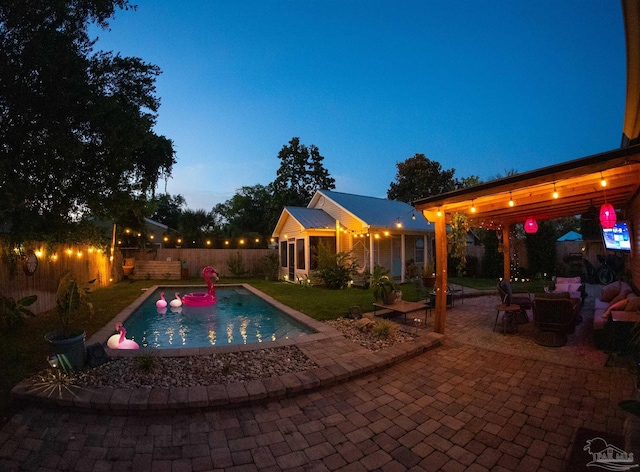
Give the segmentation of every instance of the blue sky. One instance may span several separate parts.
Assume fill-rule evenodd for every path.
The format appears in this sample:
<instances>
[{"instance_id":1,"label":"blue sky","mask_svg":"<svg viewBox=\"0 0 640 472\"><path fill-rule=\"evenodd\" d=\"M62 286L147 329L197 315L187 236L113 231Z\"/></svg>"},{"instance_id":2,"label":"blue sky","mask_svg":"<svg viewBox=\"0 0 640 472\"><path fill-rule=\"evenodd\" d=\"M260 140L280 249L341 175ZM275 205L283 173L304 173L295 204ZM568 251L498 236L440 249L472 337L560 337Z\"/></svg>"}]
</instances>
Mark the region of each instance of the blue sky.
<instances>
[{"instance_id":1,"label":"blue sky","mask_svg":"<svg viewBox=\"0 0 640 472\"><path fill-rule=\"evenodd\" d=\"M190 209L208 209L232 197L239 187L273 182L280 162L276 154L295 135L306 145L317 145L338 191L384 198L397 172L396 164L420 152L463 178L475 174L485 181L512 168L521 172L613 149L620 146L626 89L625 39L620 1L607 0L400 1L357 0L318 0L202 1L137 0L137 12L118 11L109 31L100 31L97 48L137 56L160 67L163 72L156 84L161 103L156 131L174 141L178 161L166 186L167 193L184 195Z\"/></svg>"}]
</instances>

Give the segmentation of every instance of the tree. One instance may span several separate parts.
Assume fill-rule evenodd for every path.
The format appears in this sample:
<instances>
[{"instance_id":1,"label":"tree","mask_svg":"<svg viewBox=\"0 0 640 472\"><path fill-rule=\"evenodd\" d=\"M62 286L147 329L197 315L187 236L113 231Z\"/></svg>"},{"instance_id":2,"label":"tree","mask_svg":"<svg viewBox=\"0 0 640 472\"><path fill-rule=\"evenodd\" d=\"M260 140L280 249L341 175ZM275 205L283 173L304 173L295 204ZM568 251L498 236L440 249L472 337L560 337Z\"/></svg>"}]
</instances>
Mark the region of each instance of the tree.
<instances>
[{"instance_id":1,"label":"tree","mask_svg":"<svg viewBox=\"0 0 640 472\"><path fill-rule=\"evenodd\" d=\"M13 240L46 237L64 239L77 221L83 217L115 218L137 205L144 205L147 196L152 195L160 177L170 175L174 161L173 142L152 132L160 100L155 96L155 81L160 72L158 67L133 58L92 50L96 41L89 39L88 28L91 23L105 30L116 9L132 8L128 0L4 0L0 5L0 190L0 221L9 226Z\"/></svg>"},{"instance_id":2,"label":"tree","mask_svg":"<svg viewBox=\"0 0 640 472\"><path fill-rule=\"evenodd\" d=\"M156 196L152 199L152 203L155 209L150 218L169 227L170 228L177 229L179 226L182 213L186 207L186 202L183 196L179 194L173 197L169 194L164 193Z\"/></svg>"},{"instance_id":3,"label":"tree","mask_svg":"<svg viewBox=\"0 0 640 472\"><path fill-rule=\"evenodd\" d=\"M316 191L320 189L335 189L335 180L329 176L328 170L324 168L323 162L324 157L320 155L318 148L312 144L309 148L301 143L298 137L294 137L279 152L278 157L281 161L276 178L270 185L274 205L279 214L284 206L306 206Z\"/></svg>"},{"instance_id":4,"label":"tree","mask_svg":"<svg viewBox=\"0 0 640 472\"><path fill-rule=\"evenodd\" d=\"M271 194L266 186L259 184L251 187L247 186L241 188L233 197L222 204L215 205L214 212L222 216L226 222L226 231L229 236L234 237L248 234L250 232L254 232L264 236L269 235L274 228L269 224L273 220L273 216L269 211L273 207Z\"/></svg>"},{"instance_id":5,"label":"tree","mask_svg":"<svg viewBox=\"0 0 640 472\"><path fill-rule=\"evenodd\" d=\"M199 209L201 210L185 210L181 216L178 229L183 238L183 246L188 247L203 247L204 243L203 239L206 234L213 232L214 227L212 218L205 210Z\"/></svg>"},{"instance_id":6,"label":"tree","mask_svg":"<svg viewBox=\"0 0 640 472\"><path fill-rule=\"evenodd\" d=\"M390 182L390 188L387 192L387 197L393 200L397 200L409 203L415 200L453 190L457 187L454 177L455 169L443 170L441 164L435 161L431 161L423 154L416 154L403 162L397 162L396 182Z\"/></svg>"}]
</instances>

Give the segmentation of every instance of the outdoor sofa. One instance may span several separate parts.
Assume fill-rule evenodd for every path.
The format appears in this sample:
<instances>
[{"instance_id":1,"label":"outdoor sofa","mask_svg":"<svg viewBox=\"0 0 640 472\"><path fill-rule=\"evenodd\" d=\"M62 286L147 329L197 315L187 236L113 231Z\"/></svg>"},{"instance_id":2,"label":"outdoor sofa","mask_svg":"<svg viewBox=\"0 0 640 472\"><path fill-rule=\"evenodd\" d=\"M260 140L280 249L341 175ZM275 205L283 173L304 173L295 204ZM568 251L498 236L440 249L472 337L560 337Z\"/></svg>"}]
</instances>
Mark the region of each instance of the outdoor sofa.
<instances>
[{"instance_id":1,"label":"outdoor sofa","mask_svg":"<svg viewBox=\"0 0 640 472\"><path fill-rule=\"evenodd\" d=\"M617 312L621 312L640 313L640 298L635 292L632 286L625 282L621 281L616 281L605 286L601 290L600 298L595 299L593 327L594 329L594 343L596 347L603 349L607 347L607 343L610 338L607 330L611 316Z\"/></svg>"}]
</instances>

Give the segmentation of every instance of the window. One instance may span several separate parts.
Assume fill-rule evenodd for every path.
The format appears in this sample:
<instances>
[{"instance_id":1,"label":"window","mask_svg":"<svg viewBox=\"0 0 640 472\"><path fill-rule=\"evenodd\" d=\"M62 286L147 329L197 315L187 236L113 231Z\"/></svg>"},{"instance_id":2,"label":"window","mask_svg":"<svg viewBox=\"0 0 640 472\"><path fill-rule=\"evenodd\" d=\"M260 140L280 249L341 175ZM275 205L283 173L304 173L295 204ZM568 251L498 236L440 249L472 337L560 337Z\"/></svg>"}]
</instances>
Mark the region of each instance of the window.
<instances>
[{"instance_id":1,"label":"window","mask_svg":"<svg viewBox=\"0 0 640 472\"><path fill-rule=\"evenodd\" d=\"M280 259L281 267L287 267L288 265L287 250L287 241L284 241L280 243Z\"/></svg>"},{"instance_id":2,"label":"window","mask_svg":"<svg viewBox=\"0 0 640 472\"><path fill-rule=\"evenodd\" d=\"M318 266L318 248L321 243L326 247L328 247L334 255L336 251L336 243L334 237L309 236L310 254L310 270L317 270Z\"/></svg>"},{"instance_id":3,"label":"window","mask_svg":"<svg viewBox=\"0 0 640 472\"><path fill-rule=\"evenodd\" d=\"M424 241L422 238L418 238L415 242L415 262L418 263L423 263L424 261Z\"/></svg>"},{"instance_id":4,"label":"window","mask_svg":"<svg viewBox=\"0 0 640 472\"><path fill-rule=\"evenodd\" d=\"M296 239L296 268L304 270L305 268L305 239Z\"/></svg>"}]
</instances>

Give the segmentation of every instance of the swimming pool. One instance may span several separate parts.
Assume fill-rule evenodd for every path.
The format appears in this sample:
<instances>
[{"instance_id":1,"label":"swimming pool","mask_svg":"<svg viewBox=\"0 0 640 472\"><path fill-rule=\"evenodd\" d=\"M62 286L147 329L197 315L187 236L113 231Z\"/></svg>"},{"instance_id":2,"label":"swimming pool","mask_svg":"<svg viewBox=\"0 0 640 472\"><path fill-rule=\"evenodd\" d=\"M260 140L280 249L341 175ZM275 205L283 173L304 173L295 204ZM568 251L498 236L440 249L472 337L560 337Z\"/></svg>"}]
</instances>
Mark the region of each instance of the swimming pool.
<instances>
[{"instance_id":1,"label":"swimming pool","mask_svg":"<svg viewBox=\"0 0 640 472\"><path fill-rule=\"evenodd\" d=\"M127 338L135 340L142 348L169 349L197 348L251 344L290 339L315 333L314 329L293 318L255 294L245 286L216 286L217 303L206 307L183 306L176 308L168 306L163 309L157 309L155 303L160 297L160 293L164 291L167 301L173 299L176 291L182 294L202 289L195 287L174 287L156 287L123 322L127 332Z\"/></svg>"}]
</instances>

